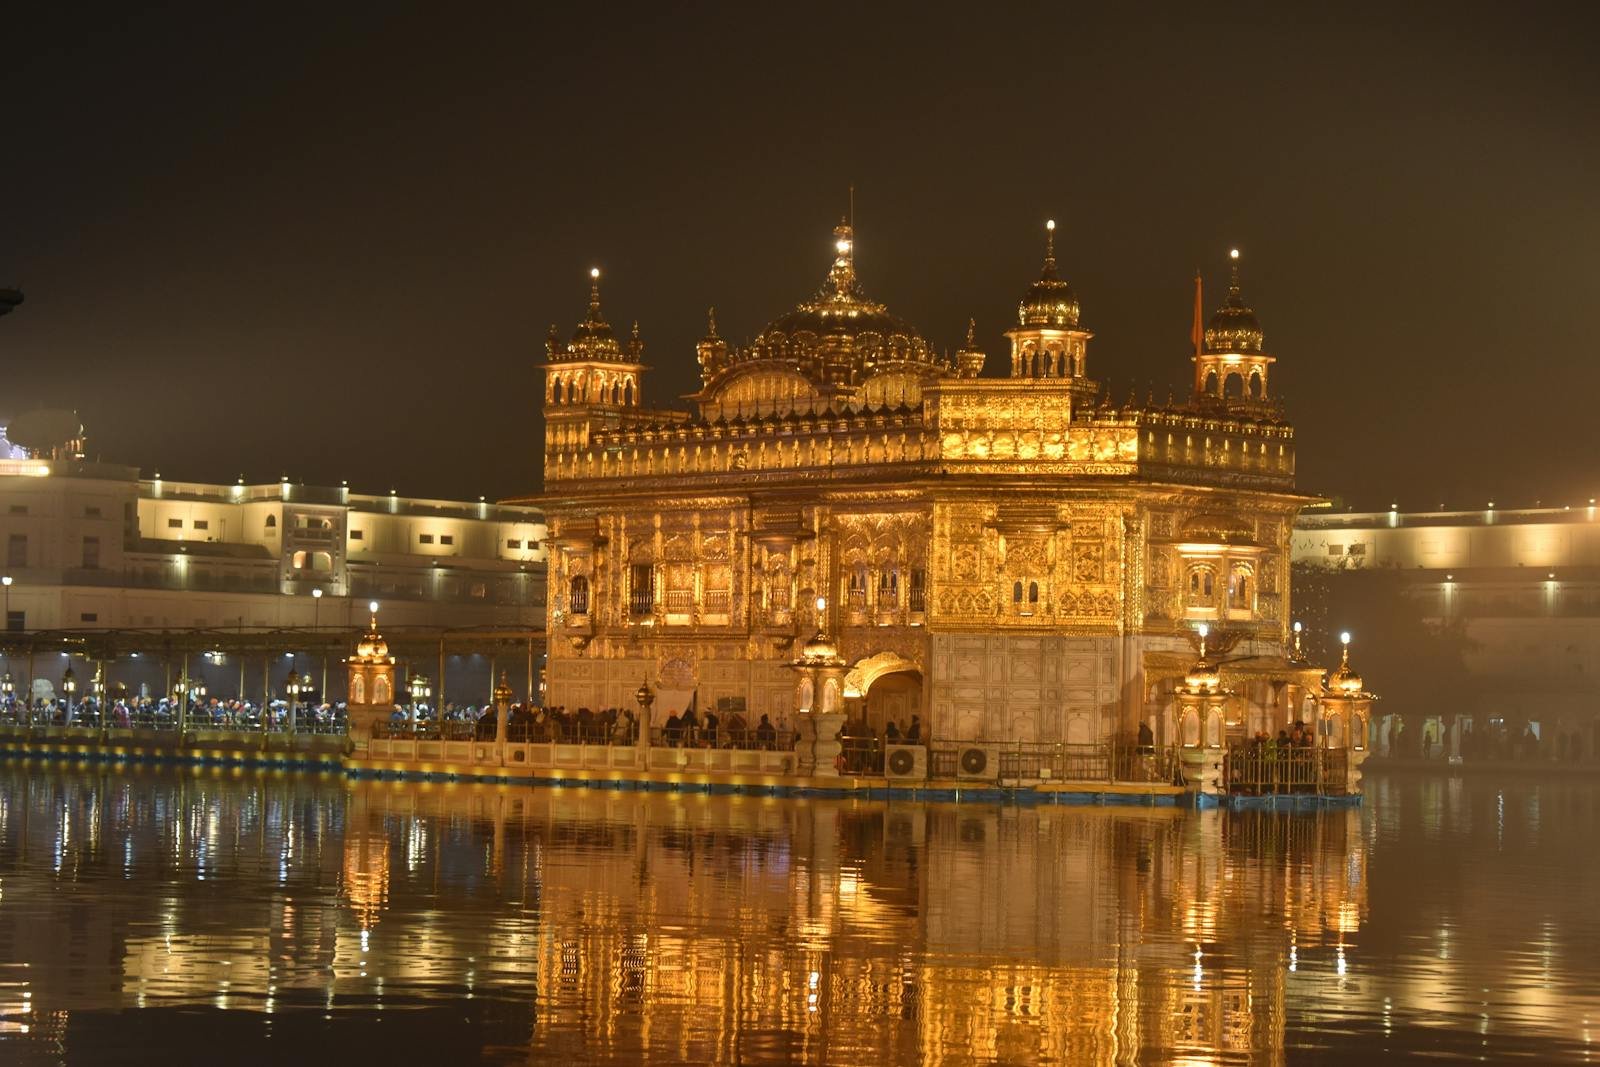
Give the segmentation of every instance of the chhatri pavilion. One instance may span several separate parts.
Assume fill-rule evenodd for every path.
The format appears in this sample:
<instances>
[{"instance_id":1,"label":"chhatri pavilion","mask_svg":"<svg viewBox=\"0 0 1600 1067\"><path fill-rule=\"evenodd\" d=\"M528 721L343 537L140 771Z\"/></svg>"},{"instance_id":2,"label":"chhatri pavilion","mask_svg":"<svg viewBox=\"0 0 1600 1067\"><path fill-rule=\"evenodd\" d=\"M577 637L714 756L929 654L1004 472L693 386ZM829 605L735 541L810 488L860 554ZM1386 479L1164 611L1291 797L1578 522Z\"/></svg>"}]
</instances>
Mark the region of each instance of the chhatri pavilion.
<instances>
[{"instance_id":1,"label":"chhatri pavilion","mask_svg":"<svg viewBox=\"0 0 1600 1067\"><path fill-rule=\"evenodd\" d=\"M1206 743L1316 715L1324 671L1299 660L1290 641L1290 528L1308 498L1295 490L1294 434L1270 386L1274 360L1241 289L1236 252L1228 296L1202 328L1197 300L1192 393L1178 402L1120 402L1092 370L1088 321L1055 259L1052 223L1038 276L1025 286L997 369L972 328L953 359L864 291L855 271L851 228L835 229L834 257L819 291L773 319L748 346L730 345L711 319L694 352L702 384L685 409L647 406L648 367L637 328L623 337L610 325L594 271L586 315L565 341L553 328L546 347L544 495L550 531L547 705L632 708L642 678L660 694L656 715L690 702L781 725L824 711L866 720L876 732L919 714L924 737L952 740L1086 743L1131 738L1145 722L1159 744ZM1196 663L1200 623L1211 635Z\"/></svg>"}]
</instances>

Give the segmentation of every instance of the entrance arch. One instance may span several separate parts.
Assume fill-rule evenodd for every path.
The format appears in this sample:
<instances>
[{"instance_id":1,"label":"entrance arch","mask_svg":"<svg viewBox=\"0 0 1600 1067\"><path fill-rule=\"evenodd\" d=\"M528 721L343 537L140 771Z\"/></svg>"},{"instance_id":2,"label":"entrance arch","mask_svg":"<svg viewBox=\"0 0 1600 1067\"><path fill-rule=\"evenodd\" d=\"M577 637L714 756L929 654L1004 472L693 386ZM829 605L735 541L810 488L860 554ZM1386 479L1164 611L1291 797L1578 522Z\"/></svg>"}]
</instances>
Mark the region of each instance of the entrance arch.
<instances>
[{"instance_id":1,"label":"entrance arch","mask_svg":"<svg viewBox=\"0 0 1600 1067\"><path fill-rule=\"evenodd\" d=\"M873 736L882 737L889 721L895 721L903 732L909 724L913 714L922 716L923 698L923 677L920 665L895 653L885 652L860 660L845 676L845 697L860 698L863 716ZM921 724L923 741L928 737L928 724L925 719Z\"/></svg>"}]
</instances>

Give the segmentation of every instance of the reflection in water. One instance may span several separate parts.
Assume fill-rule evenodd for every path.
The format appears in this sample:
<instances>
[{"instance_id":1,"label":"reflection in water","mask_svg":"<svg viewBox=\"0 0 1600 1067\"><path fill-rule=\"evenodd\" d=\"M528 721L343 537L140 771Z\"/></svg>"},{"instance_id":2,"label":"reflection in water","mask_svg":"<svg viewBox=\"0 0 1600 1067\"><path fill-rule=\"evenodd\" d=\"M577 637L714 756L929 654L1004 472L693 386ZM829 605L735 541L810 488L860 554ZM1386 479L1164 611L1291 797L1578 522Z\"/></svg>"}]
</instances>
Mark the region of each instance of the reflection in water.
<instances>
[{"instance_id":1,"label":"reflection in water","mask_svg":"<svg viewBox=\"0 0 1600 1067\"><path fill-rule=\"evenodd\" d=\"M1587 904L1596 828L1596 792L1580 785L1496 787L1456 780L1371 779L1369 811L1293 816L1136 809L927 806L380 783L282 776L119 774L7 767L0 774L0 1057L10 1062L56 1062L145 1053L177 1063L222 1043L246 1062L372 1054L485 1058L501 1062L1170 1063L1269 1062L1427 1049L1479 1059L1514 1054L1582 1061L1599 1014L1596 923Z\"/></svg>"}]
</instances>

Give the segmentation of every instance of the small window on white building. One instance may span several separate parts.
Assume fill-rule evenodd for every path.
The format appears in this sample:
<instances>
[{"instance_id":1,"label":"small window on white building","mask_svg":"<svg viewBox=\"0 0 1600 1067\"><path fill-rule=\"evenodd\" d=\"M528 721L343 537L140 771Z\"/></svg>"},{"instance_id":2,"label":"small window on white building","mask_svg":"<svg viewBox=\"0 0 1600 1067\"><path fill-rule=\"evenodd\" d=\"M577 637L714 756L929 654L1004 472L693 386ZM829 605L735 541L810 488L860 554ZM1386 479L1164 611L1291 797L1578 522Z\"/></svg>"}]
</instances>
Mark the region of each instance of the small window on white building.
<instances>
[{"instance_id":1,"label":"small window on white building","mask_svg":"<svg viewBox=\"0 0 1600 1067\"><path fill-rule=\"evenodd\" d=\"M420 544L434 544L434 536L431 534L420 534L418 539Z\"/></svg>"},{"instance_id":2,"label":"small window on white building","mask_svg":"<svg viewBox=\"0 0 1600 1067\"><path fill-rule=\"evenodd\" d=\"M183 520L180 518L169 518L167 521L167 528L172 529L181 529L183 526Z\"/></svg>"}]
</instances>

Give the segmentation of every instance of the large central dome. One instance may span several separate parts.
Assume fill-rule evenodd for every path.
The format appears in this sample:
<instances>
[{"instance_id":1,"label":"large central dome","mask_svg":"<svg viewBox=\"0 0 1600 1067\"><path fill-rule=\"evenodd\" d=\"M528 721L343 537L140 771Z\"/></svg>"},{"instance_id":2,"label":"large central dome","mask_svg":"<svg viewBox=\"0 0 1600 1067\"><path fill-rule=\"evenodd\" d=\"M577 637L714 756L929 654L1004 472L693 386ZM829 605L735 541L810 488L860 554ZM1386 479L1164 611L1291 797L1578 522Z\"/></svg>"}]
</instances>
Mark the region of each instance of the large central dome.
<instances>
[{"instance_id":1,"label":"large central dome","mask_svg":"<svg viewBox=\"0 0 1600 1067\"><path fill-rule=\"evenodd\" d=\"M936 364L936 355L929 344L914 328L860 291L853 267L853 238L850 226L842 224L834 231L836 256L824 285L814 297L769 323L751 345L749 358L788 362L824 385L854 386L889 363Z\"/></svg>"}]
</instances>

